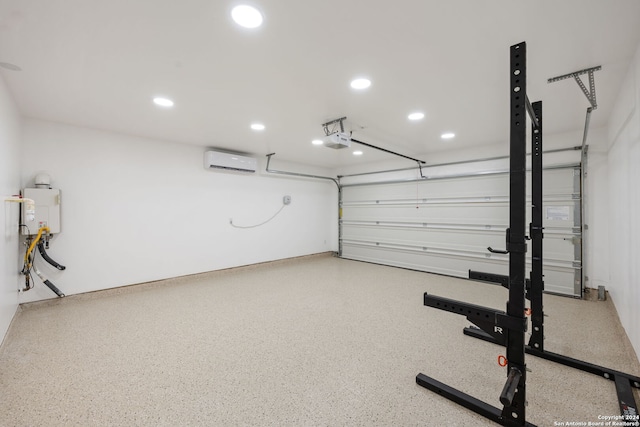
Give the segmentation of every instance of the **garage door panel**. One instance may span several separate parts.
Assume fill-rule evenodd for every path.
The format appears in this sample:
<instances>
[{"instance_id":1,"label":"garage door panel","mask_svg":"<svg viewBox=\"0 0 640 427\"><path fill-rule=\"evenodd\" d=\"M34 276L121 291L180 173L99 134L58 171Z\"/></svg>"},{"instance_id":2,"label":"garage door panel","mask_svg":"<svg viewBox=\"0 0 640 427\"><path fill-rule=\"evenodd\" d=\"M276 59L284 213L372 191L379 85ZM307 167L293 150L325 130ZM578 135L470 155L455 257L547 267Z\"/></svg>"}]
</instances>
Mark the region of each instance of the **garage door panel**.
<instances>
[{"instance_id":1,"label":"garage door panel","mask_svg":"<svg viewBox=\"0 0 640 427\"><path fill-rule=\"evenodd\" d=\"M403 206L391 205L354 205L344 204L342 208L342 219L351 220L387 222L415 222L422 223L453 224L491 225L496 223L496 218L504 218L508 213L508 205L502 204L474 204L442 205L407 205Z\"/></svg>"},{"instance_id":2,"label":"garage door panel","mask_svg":"<svg viewBox=\"0 0 640 427\"><path fill-rule=\"evenodd\" d=\"M508 175L500 172L499 174L484 175L476 176L473 182L464 182L456 178L433 179L426 181L396 182L378 187L366 185L348 187L344 187L344 197L354 201L373 201L383 199L392 199L455 198L476 197L479 193L488 196L502 196L508 193L508 180L503 179Z\"/></svg>"},{"instance_id":3,"label":"garage door panel","mask_svg":"<svg viewBox=\"0 0 640 427\"><path fill-rule=\"evenodd\" d=\"M476 268L481 269L487 264L491 264L491 260L487 261L480 259L476 259L465 257L459 254L443 252L427 252L423 253L407 249L370 246L356 242L344 242L345 247L350 249L346 251L349 255L344 255L345 258L372 262L382 264L408 268L421 271L426 271L458 277L468 277L468 270ZM500 268L500 263L494 267Z\"/></svg>"},{"instance_id":4,"label":"garage door panel","mask_svg":"<svg viewBox=\"0 0 640 427\"><path fill-rule=\"evenodd\" d=\"M486 253L487 246L499 247L504 246L504 232L489 232L468 230L435 229L423 228L401 228L368 226L351 226L346 228L343 235L345 239L385 243L389 244L398 243L419 247L442 248L440 249L474 251L482 254Z\"/></svg>"},{"instance_id":5,"label":"garage door panel","mask_svg":"<svg viewBox=\"0 0 640 427\"><path fill-rule=\"evenodd\" d=\"M508 256L488 253L487 246L499 249L505 249L505 233L509 219L509 174L487 171L486 175L475 173L469 176L385 183L381 182L343 186L341 205L341 253L343 257L467 278L468 269L498 274L508 274ZM546 170L543 177L545 193L543 209L544 241L544 269L546 290L556 293L577 296L581 295L581 235L579 168L573 166ZM529 194L526 221L530 222L531 201ZM530 264L530 252L526 260Z\"/></svg>"},{"instance_id":6,"label":"garage door panel","mask_svg":"<svg viewBox=\"0 0 640 427\"><path fill-rule=\"evenodd\" d=\"M366 242L345 241L344 246L348 255L343 255L344 258L429 272L448 275L456 277L467 278L469 270L478 271L495 274L508 275L508 256L489 254L485 256L458 251L454 252L443 250L432 249L425 251L404 247L377 246ZM580 268L574 268L569 264L546 263L544 279L545 291L565 295L572 295L580 290ZM527 271L531 271L531 265L529 261L526 266ZM567 291L568 286L572 288L571 292Z\"/></svg>"}]
</instances>

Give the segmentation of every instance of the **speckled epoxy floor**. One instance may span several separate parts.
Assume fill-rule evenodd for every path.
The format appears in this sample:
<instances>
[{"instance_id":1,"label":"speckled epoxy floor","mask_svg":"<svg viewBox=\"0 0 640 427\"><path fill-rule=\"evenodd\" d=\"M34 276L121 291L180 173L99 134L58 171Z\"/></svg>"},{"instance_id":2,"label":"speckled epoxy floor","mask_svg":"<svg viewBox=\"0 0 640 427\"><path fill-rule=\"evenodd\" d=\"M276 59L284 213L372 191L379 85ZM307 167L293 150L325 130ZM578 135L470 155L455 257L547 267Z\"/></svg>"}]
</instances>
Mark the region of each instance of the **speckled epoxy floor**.
<instances>
[{"instance_id":1,"label":"speckled epoxy floor","mask_svg":"<svg viewBox=\"0 0 640 427\"><path fill-rule=\"evenodd\" d=\"M461 329L469 324L464 317L422 306L424 291L503 310L508 292L499 286L340 259L320 255L82 295L21 306L0 351L0 426L335 426L469 426L494 425L483 418L415 384L415 377L420 371L496 406L506 373L495 361L503 348L464 336ZM554 296L545 296L547 350L639 375L640 367L610 302L584 301ZM540 426L553 426L555 422L596 422L598 417L619 414L613 381L528 356L527 420Z\"/></svg>"}]
</instances>

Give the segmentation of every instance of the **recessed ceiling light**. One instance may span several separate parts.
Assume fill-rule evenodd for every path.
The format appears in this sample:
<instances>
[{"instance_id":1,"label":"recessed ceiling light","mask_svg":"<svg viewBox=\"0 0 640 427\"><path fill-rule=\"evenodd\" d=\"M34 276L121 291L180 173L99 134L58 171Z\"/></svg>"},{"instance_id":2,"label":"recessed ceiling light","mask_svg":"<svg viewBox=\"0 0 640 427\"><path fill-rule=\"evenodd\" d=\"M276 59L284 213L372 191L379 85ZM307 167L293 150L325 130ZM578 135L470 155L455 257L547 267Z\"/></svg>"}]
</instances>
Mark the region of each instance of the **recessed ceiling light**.
<instances>
[{"instance_id":1,"label":"recessed ceiling light","mask_svg":"<svg viewBox=\"0 0 640 427\"><path fill-rule=\"evenodd\" d=\"M368 88L371 84L371 80L364 78L359 78L352 80L350 84L352 88L360 90Z\"/></svg>"},{"instance_id":2,"label":"recessed ceiling light","mask_svg":"<svg viewBox=\"0 0 640 427\"><path fill-rule=\"evenodd\" d=\"M159 97L155 97L153 100L154 103L159 106L164 107L172 107L174 104L175 103L171 100L167 98Z\"/></svg>"},{"instance_id":3,"label":"recessed ceiling light","mask_svg":"<svg viewBox=\"0 0 640 427\"><path fill-rule=\"evenodd\" d=\"M255 28L260 27L263 21L263 17L260 11L253 7L248 5L240 5L233 8L231 12L231 15L234 21L239 25L246 28Z\"/></svg>"},{"instance_id":4,"label":"recessed ceiling light","mask_svg":"<svg viewBox=\"0 0 640 427\"><path fill-rule=\"evenodd\" d=\"M363 153L364 152L357 150L359 151L355 151L354 150L353 155L358 156L362 155Z\"/></svg>"},{"instance_id":5,"label":"recessed ceiling light","mask_svg":"<svg viewBox=\"0 0 640 427\"><path fill-rule=\"evenodd\" d=\"M312 144L315 145L323 145L323 141L319 139L316 139L312 141Z\"/></svg>"},{"instance_id":6,"label":"recessed ceiling light","mask_svg":"<svg viewBox=\"0 0 640 427\"><path fill-rule=\"evenodd\" d=\"M424 118L425 114L421 112L415 112L408 115L408 119L414 121L420 120Z\"/></svg>"},{"instance_id":7,"label":"recessed ceiling light","mask_svg":"<svg viewBox=\"0 0 640 427\"><path fill-rule=\"evenodd\" d=\"M254 123L252 124L251 125L251 129L258 131L261 131L265 129L265 125L264 125L260 123Z\"/></svg>"},{"instance_id":8,"label":"recessed ceiling light","mask_svg":"<svg viewBox=\"0 0 640 427\"><path fill-rule=\"evenodd\" d=\"M450 133L445 133L441 134L441 138L445 140L451 139L455 137L455 135L456 134L448 132Z\"/></svg>"}]
</instances>

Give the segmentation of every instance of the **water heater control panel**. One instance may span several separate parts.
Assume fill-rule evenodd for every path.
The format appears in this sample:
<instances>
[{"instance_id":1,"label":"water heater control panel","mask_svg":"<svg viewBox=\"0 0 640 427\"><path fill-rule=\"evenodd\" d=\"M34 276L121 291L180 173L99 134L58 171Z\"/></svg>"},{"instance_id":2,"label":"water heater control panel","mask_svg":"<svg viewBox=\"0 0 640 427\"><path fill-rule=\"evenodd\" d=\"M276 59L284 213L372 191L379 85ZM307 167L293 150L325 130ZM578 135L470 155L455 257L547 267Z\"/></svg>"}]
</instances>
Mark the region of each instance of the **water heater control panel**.
<instances>
[{"instance_id":1,"label":"water heater control panel","mask_svg":"<svg viewBox=\"0 0 640 427\"><path fill-rule=\"evenodd\" d=\"M35 203L23 203L21 211L21 223L27 227L21 227L21 231L23 235L35 235L41 227L45 226L50 228L50 234L55 234L60 232L60 189L38 188L25 188L22 194L24 199L31 199Z\"/></svg>"}]
</instances>

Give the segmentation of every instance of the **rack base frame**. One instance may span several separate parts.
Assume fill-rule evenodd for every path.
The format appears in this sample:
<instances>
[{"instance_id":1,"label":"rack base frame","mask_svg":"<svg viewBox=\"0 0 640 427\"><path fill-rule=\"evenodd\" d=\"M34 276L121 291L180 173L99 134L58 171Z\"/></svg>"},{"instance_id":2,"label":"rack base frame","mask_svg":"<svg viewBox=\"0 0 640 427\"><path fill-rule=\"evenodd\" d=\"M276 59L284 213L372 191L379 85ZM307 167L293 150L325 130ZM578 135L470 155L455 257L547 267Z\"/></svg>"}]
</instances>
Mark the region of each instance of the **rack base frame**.
<instances>
[{"instance_id":1,"label":"rack base frame","mask_svg":"<svg viewBox=\"0 0 640 427\"><path fill-rule=\"evenodd\" d=\"M547 360L590 373L612 381L614 382L616 390L621 416L636 416L639 414L636 400L633 392L633 388L640 389L640 377L604 367L577 359L544 350L538 350L530 345L526 345L524 350L527 354ZM476 327L468 327L463 330L463 334L495 344L503 345L498 338L491 335Z\"/></svg>"},{"instance_id":2,"label":"rack base frame","mask_svg":"<svg viewBox=\"0 0 640 427\"><path fill-rule=\"evenodd\" d=\"M419 385L436 393L496 423L507 426L517 426L536 427L535 425L525 421L525 424L513 424L505 417L500 409L486 403L474 397L436 380L421 373L416 376L416 383Z\"/></svg>"}]
</instances>

